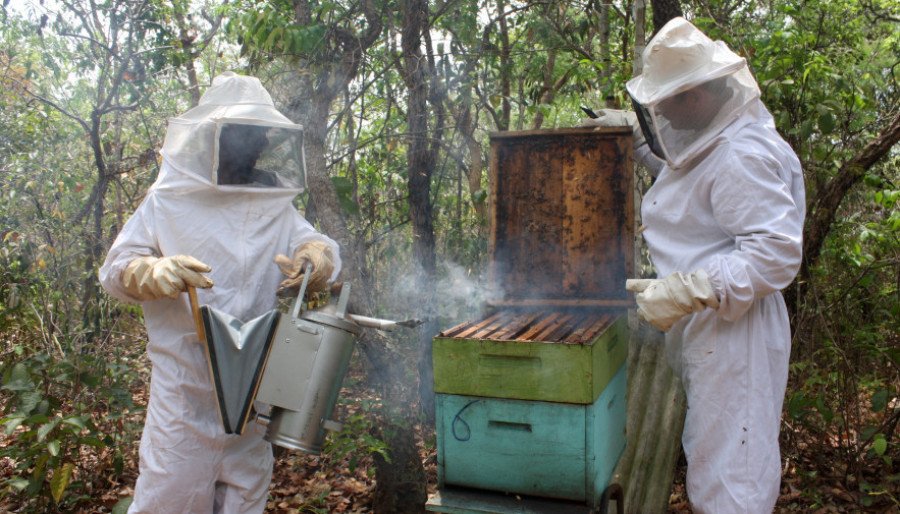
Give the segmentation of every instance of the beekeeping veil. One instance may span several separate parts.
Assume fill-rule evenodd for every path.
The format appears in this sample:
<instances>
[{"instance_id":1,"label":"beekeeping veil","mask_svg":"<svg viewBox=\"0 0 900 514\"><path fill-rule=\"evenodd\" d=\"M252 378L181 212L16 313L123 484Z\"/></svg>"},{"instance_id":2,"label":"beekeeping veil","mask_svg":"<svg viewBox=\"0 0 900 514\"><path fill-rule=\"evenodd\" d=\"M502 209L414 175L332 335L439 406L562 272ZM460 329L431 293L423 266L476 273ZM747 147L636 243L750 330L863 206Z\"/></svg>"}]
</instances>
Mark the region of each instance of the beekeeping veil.
<instances>
[{"instance_id":1,"label":"beekeeping veil","mask_svg":"<svg viewBox=\"0 0 900 514\"><path fill-rule=\"evenodd\" d=\"M644 68L642 74L628 81L626 87L632 99L642 130L653 153L668 163L671 168L680 168L704 150L722 130L740 116L759 96L759 89L749 70L745 59L732 52L723 41L713 41L685 19L678 17L668 22L649 43L643 53ZM699 102L691 102L691 93L699 93L703 100Z\"/></svg>"},{"instance_id":2,"label":"beekeeping veil","mask_svg":"<svg viewBox=\"0 0 900 514\"><path fill-rule=\"evenodd\" d=\"M200 99L198 106L175 118L170 119L166 138L161 152L171 171L165 167L154 188L177 188L180 192L211 187L220 192L236 191L243 192L273 193L275 189L292 197L305 188L305 175L302 126L293 123L276 109L269 94L257 78L226 72L214 78L211 86Z\"/></svg>"}]
</instances>

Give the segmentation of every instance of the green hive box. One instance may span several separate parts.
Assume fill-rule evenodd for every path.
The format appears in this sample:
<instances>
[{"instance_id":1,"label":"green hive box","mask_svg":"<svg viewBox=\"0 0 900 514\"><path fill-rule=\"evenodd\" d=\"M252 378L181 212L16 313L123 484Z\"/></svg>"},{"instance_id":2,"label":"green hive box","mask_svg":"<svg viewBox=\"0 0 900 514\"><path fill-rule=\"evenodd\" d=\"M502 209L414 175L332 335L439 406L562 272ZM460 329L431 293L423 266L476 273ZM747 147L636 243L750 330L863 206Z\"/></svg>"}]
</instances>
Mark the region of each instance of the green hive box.
<instances>
[{"instance_id":1,"label":"green hive box","mask_svg":"<svg viewBox=\"0 0 900 514\"><path fill-rule=\"evenodd\" d=\"M595 507L599 504L625 444L625 411L626 369L622 366L597 400L589 405L581 405L436 394L436 422L439 487L459 486L583 502Z\"/></svg>"},{"instance_id":2,"label":"green hive box","mask_svg":"<svg viewBox=\"0 0 900 514\"><path fill-rule=\"evenodd\" d=\"M592 325L600 332L583 344L562 341L482 339L467 337L453 337L443 335L462 333L451 329L433 339L434 384L436 393L580 404L592 404L622 366L627 356L627 317L623 314L614 314Z\"/></svg>"}]
</instances>

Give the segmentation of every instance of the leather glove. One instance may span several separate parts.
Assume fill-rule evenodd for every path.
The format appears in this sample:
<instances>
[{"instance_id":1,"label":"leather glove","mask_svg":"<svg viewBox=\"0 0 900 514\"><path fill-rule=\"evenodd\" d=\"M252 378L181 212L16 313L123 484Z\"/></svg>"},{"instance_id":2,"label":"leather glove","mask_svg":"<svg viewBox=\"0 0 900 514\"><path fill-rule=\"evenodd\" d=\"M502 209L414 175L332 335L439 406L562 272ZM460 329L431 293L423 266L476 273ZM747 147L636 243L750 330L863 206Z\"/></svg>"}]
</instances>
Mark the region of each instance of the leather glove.
<instances>
[{"instance_id":1,"label":"leather glove","mask_svg":"<svg viewBox=\"0 0 900 514\"><path fill-rule=\"evenodd\" d=\"M643 132L638 122L636 113L632 111L612 109L600 109L597 113L598 118L586 118L582 120L582 126L587 127L607 127L626 126L631 127L634 141L634 147L636 148L645 143Z\"/></svg>"},{"instance_id":2,"label":"leather glove","mask_svg":"<svg viewBox=\"0 0 900 514\"><path fill-rule=\"evenodd\" d=\"M626 279L626 290L638 293L635 297L638 307L638 315L657 328L666 333L679 320L686 315L704 310L706 308L718 309L719 301L712 288L706 271L702 269L689 274L676 272L662 279Z\"/></svg>"},{"instance_id":3,"label":"leather glove","mask_svg":"<svg viewBox=\"0 0 900 514\"><path fill-rule=\"evenodd\" d=\"M200 273L206 273L212 271L209 266L192 257L184 255L158 258L149 256L137 258L133 260L127 265L122 274L123 285L126 292L131 296L141 301L154 300L164 298L175 298L189 286L204 288L209 288L213 286L213 281Z\"/></svg>"},{"instance_id":4,"label":"leather glove","mask_svg":"<svg viewBox=\"0 0 900 514\"><path fill-rule=\"evenodd\" d=\"M307 289L310 292L318 292L326 289L330 278L334 270L334 260L331 247L327 243L320 241L313 241L304 244L297 248L292 259L280 253L275 258L275 262L279 267L282 273L288 277L280 283L280 289L286 289L298 287L302 283L304 271L307 263L313 265Z\"/></svg>"}]
</instances>

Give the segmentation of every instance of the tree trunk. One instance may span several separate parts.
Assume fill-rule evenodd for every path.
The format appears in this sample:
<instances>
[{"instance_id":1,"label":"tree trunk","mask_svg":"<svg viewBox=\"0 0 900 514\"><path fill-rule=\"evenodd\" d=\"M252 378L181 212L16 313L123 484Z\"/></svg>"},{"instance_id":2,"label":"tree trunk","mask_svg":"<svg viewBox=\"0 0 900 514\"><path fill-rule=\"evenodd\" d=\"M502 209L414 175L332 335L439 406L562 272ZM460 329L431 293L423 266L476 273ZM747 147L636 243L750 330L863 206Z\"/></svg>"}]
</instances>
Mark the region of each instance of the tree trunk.
<instances>
[{"instance_id":1,"label":"tree trunk","mask_svg":"<svg viewBox=\"0 0 900 514\"><path fill-rule=\"evenodd\" d=\"M376 486L374 508L375 512L418 512L426 499L424 470L418 455L417 438L413 429L415 414L412 410L414 392L404 387L406 372L404 365L405 359L395 351L384 336L373 330L365 330L360 338L359 345L366 358L366 377L368 386L379 393L383 400L383 407L373 430L374 435L388 444L390 463L376 456ZM315 95L308 112L302 118L307 129L305 136L308 180L311 202L316 208L324 232L340 243L344 265L341 278L352 285L350 309L353 313L374 314L373 301L370 292L375 288L366 261L366 245L363 239L354 237L349 229L328 172L325 150L327 122L331 103L335 99L324 91L322 95ZM302 87L313 87L308 83ZM332 80L322 81L334 84Z\"/></svg>"},{"instance_id":2,"label":"tree trunk","mask_svg":"<svg viewBox=\"0 0 900 514\"><path fill-rule=\"evenodd\" d=\"M475 138L475 133L478 128L478 110L473 106L474 85L463 82L460 87L461 93L454 113L457 119L457 125L465 142L469 159L469 165L466 172L466 176L473 207L478 215L478 237L483 235L487 219L487 201L476 201L475 194L482 190L483 160L481 143ZM477 60L469 59L459 76L468 78L473 76ZM483 52L487 44L491 29L489 25L485 29L480 42L477 46L477 54Z\"/></svg>"},{"instance_id":3,"label":"tree trunk","mask_svg":"<svg viewBox=\"0 0 900 514\"><path fill-rule=\"evenodd\" d=\"M653 15L654 36L667 22L676 17L683 17L684 15L679 0L651 0Z\"/></svg>"},{"instance_id":4,"label":"tree trunk","mask_svg":"<svg viewBox=\"0 0 900 514\"><path fill-rule=\"evenodd\" d=\"M477 192L482 190L483 163L482 148L480 143L475 137L475 131L477 128L477 122L476 117L472 115L472 106L466 106L462 114L459 126L467 146L469 158L469 166L466 175L470 195L473 199L473 206L477 214L479 222L479 237L483 232L482 227L486 224L487 218L487 205L486 201L475 202L474 196Z\"/></svg>"},{"instance_id":5,"label":"tree trunk","mask_svg":"<svg viewBox=\"0 0 900 514\"><path fill-rule=\"evenodd\" d=\"M188 25L182 10L176 6L173 10L173 15L179 30L179 40L181 44L181 50L185 56L185 60L184 64L188 79L188 90L191 97L191 107L198 106L201 95L199 84L194 61L197 55L194 49L194 43L195 37L190 34L191 29Z\"/></svg>"},{"instance_id":6,"label":"tree trunk","mask_svg":"<svg viewBox=\"0 0 900 514\"><path fill-rule=\"evenodd\" d=\"M352 285L350 311L366 315L374 314L374 303L371 293L375 288L366 261L366 245L362 237L357 238L351 233L329 174L326 156L326 135L331 104L356 76L362 54L376 41L382 30L382 13L376 12L374 3L367 0L359 4L369 26L357 36L343 30L337 37L343 41L325 54L318 55L315 62L300 62L294 80L300 85L290 87L301 94L290 101L288 117L301 121L306 128L305 142L310 203L315 209L324 232L341 244L343 262L342 279ZM365 357L367 386L379 393L383 400L373 431L374 435L387 443L390 463L376 456L376 471L375 512L420 512L426 500L425 475L419 456L412 409L414 394L405 384L405 359L395 351L383 335L373 330L365 330L360 338L359 345ZM294 0L295 21L301 25L310 23L311 6L306 1Z\"/></svg>"},{"instance_id":7,"label":"tree trunk","mask_svg":"<svg viewBox=\"0 0 900 514\"><path fill-rule=\"evenodd\" d=\"M604 1L600 3L598 11L600 42L600 59L603 64L599 77L601 90L606 92L604 99L604 103L605 107L610 108L616 107L614 104L614 97L609 94L610 81L613 72L610 47L610 3Z\"/></svg>"},{"instance_id":8,"label":"tree trunk","mask_svg":"<svg viewBox=\"0 0 900 514\"><path fill-rule=\"evenodd\" d=\"M553 86L553 70L555 66L556 54L555 48L548 51L547 62L544 71L542 90L539 100L539 105L532 124L532 129L536 130L541 128L544 120L543 111L540 105L547 105L551 103L555 93Z\"/></svg>"},{"instance_id":9,"label":"tree trunk","mask_svg":"<svg viewBox=\"0 0 900 514\"><path fill-rule=\"evenodd\" d=\"M511 106L510 101L512 76L511 51L508 26L505 12L505 2L502 0L498 0L497 5L499 19L498 22L500 29L499 33L501 45L500 52L500 81L502 113L501 112L500 122L496 128L500 131L506 131L510 129L511 113Z\"/></svg>"},{"instance_id":10,"label":"tree trunk","mask_svg":"<svg viewBox=\"0 0 900 514\"><path fill-rule=\"evenodd\" d=\"M634 0L633 9L634 31L635 40L634 45L633 72L633 76L641 75L643 66L642 55L644 49L646 45L645 29L646 17L646 0Z\"/></svg>"},{"instance_id":11,"label":"tree trunk","mask_svg":"<svg viewBox=\"0 0 900 514\"><path fill-rule=\"evenodd\" d=\"M432 421L434 414L431 353L431 339L437 331L437 321L433 313L436 267L435 244L431 195L431 181L435 165L435 154L429 143L428 107L429 87L426 72L430 67L421 50L424 32L428 30L428 5L426 0L406 0L401 3L403 22L401 37L402 67L403 80L408 90L407 101L407 172L410 212L413 236L413 270L420 295L420 305L424 310L422 317L427 321L419 329L418 362L420 399L422 408L428 419Z\"/></svg>"}]
</instances>

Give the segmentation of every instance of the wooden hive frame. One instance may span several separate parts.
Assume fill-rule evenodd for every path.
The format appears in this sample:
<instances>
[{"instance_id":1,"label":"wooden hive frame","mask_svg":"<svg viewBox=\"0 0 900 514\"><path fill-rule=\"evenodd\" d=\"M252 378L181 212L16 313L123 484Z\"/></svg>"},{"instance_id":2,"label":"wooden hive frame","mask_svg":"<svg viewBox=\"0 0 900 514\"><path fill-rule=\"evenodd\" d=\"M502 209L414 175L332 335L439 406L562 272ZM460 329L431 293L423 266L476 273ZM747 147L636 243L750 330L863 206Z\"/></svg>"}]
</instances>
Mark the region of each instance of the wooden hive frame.
<instances>
[{"instance_id":1,"label":"wooden hive frame","mask_svg":"<svg viewBox=\"0 0 900 514\"><path fill-rule=\"evenodd\" d=\"M614 314L581 309L567 311L533 311L499 310L480 321L467 321L440 333L440 337L469 339L482 339L498 341L537 341L573 344L587 344L616 320Z\"/></svg>"},{"instance_id":2,"label":"wooden hive frame","mask_svg":"<svg viewBox=\"0 0 900 514\"><path fill-rule=\"evenodd\" d=\"M489 242L490 262L489 279L493 287L503 291L502 299L492 302L495 307L526 307L559 310L578 308L628 308L632 303L624 288L625 279L633 275L633 214L632 145L629 128L582 128L496 133L491 135L490 175L492 188L490 198L491 228Z\"/></svg>"}]
</instances>

